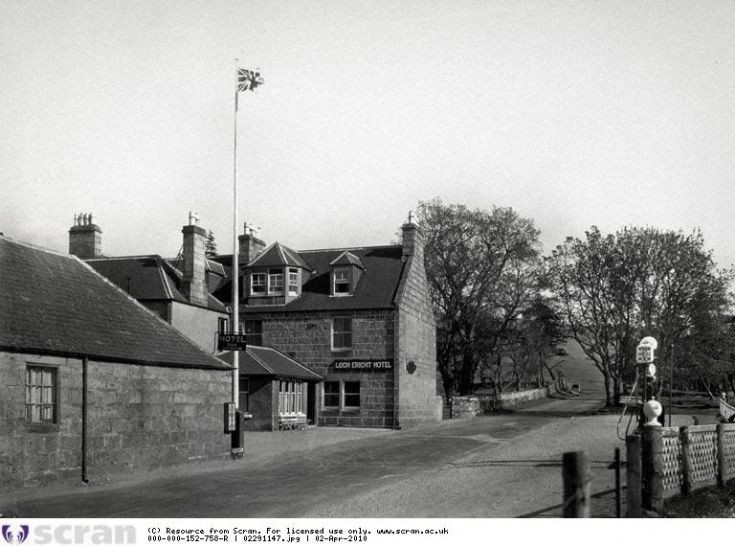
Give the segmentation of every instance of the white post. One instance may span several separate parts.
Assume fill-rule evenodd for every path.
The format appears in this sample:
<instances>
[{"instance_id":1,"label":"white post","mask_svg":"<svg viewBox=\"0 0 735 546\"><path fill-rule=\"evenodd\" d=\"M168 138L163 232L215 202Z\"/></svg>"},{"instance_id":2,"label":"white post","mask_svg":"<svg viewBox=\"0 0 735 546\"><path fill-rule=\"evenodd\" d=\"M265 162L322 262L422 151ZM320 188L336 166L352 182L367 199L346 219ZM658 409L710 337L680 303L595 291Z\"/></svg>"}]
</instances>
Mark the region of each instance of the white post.
<instances>
[{"instance_id":1,"label":"white post","mask_svg":"<svg viewBox=\"0 0 735 546\"><path fill-rule=\"evenodd\" d=\"M233 142L234 146L233 165L233 246L232 269L232 319L231 332L234 334L239 334L239 290L238 229L237 208L237 130L238 96L239 92L238 85L237 69L238 59L236 59L236 71L234 126L234 138ZM236 409L239 409L239 351L235 350L233 356L232 397L232 401L235 405Z\"/></svg>"}]
</instances>

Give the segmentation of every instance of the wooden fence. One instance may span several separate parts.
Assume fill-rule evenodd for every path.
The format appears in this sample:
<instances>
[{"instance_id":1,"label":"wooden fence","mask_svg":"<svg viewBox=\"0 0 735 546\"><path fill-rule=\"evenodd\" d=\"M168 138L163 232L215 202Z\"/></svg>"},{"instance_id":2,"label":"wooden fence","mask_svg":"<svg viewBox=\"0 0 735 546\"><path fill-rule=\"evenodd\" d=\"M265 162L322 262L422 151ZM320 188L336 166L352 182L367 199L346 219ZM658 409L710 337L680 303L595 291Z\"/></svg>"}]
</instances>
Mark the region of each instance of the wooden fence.
<instances>
[{"instance_id":1,"label":"wooden fence","mask_svg":"<svg viewBox=\"0 0 735 546\"><path fill-rule=\"evenodd\" d=\"M719 424L682 427L644 427L641 446L641 436L628 436L628 472L629 502L637 497L641 500L643 509L661 510L663 499L679 494L687 495L696 489L713 485L722 485L735 476L735 424ZM629 506L629 515L639 515L641 507ZM631 491L630 487L641 487L641 495ZM636 465L630 458L640 458Z\"/></svg>"}]
</instances>

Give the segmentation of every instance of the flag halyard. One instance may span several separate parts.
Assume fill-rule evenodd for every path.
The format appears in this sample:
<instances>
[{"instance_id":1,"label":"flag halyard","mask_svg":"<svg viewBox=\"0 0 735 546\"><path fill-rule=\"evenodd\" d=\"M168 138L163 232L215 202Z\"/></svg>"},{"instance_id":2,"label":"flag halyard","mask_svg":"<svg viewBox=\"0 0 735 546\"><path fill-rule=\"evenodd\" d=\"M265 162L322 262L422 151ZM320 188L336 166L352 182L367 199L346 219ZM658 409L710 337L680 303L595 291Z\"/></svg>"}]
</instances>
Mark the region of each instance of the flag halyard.
<instances>
[{"instance_id":1,"label":"flag halyard","mask_svg":"<svg viewBox=\"0 0 735 546\"><path fill-rule=\"evenodd\" d=\"M264 81L259 72L240 68L237 68L237 93L245 91L254 91L258 86L262 85Z\"/></svg>"}]
</instances>

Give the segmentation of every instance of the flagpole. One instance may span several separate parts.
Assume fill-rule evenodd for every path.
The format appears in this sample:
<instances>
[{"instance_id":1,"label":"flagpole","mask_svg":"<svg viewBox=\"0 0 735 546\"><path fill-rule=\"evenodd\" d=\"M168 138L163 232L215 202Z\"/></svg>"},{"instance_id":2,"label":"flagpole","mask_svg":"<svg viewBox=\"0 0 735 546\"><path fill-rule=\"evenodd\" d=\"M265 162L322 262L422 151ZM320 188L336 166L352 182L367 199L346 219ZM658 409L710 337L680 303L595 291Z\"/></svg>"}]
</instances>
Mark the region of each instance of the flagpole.
<instances>
[{"instance_id":1,"label":"flagpole","mask_svg":"<svg viewBox=\"0 0 735 546\"><path fill-rule=\"evenodd\" d=\"M237 201L237 126L238 104L238 71L239 59L236 59L236 68L235 97L233 143L233 246L232 269L232 320L231 333L235 334L239 334L239 263ZM233 355L232 400L235 405L236 409L239 409L239 350L234 350Z\"/></svg>"}]
</instances>

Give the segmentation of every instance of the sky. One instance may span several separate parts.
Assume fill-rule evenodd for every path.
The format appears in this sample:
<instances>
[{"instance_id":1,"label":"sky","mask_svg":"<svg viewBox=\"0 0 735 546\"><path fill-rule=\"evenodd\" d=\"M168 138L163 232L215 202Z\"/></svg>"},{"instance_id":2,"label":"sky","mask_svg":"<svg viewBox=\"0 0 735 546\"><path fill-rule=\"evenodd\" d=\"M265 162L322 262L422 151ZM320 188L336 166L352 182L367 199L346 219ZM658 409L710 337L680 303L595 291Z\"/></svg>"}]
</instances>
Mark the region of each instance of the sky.
<instances>
[{"instance_id":1,"label":"sky","mask_svg":"<svg viewBox=\"0 0 735 546\"><path fill-rule=\"evenodd\" d=\"M232 252L235 66L259 69L266 82L255 92L242 93L237 123L238 219L260 227L259 237L302 249L389 244L418 201L436 198L474 208L510 207L536 223L545 251L595 225L610 233L628 225L702 231L720 267L735 263L735 33L735 3L722 1L606 2L428 0L283 2L273 1L0 1L0 232L19 240L66 252L74 213L91 213L102 230L102 250L106 255L177 254L190 209L198 212L202 227L213 231L221 253Z\"/></svg>"}]
</instances>

